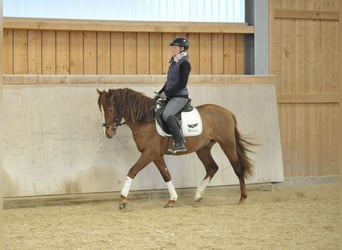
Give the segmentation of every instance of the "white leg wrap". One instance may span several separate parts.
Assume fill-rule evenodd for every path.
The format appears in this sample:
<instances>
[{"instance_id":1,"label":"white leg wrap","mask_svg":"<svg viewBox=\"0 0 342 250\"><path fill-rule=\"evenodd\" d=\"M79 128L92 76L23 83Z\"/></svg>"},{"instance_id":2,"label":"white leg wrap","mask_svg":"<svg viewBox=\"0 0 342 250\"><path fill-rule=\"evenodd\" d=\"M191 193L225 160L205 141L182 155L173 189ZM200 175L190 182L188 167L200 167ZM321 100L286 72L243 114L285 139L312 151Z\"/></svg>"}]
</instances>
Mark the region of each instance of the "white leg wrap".
<instances>
[{"instance_id":1,"label":"white leg wrap","mask_svg":"<svg viewBox=\"0 0 342 250\"><path fill-rule=\"evenodd\" d=\"M127 176L125 180L124 184L121 191L121 195L127 198L132 184L132 180L134 180L128 176Z\"/></svg>"},{"instance_id":2,"label":"white leg wrap","mask_svg":"<svg viewBox=\"0 0 342 250\"><path fill-rule=\"evenodd\" d=\"M176 192L175 188L171 180L168 182L166 182L167 187L170 195L170 200L177 201L178 196Z\"/></svg>"},{"instance_id":3,"label":"white leg wrap","mask_svg":"<svg viewBox=\"0 0 342 250\"><path fill-rule=\"evenodd\" d=\"M204 179L198 187L196 191L195 198L195 200L197 200L202 198L202 194L203 194L206 188L210 181L210 178L208 177L205 179Z\"/></svg>"}]
</instances>

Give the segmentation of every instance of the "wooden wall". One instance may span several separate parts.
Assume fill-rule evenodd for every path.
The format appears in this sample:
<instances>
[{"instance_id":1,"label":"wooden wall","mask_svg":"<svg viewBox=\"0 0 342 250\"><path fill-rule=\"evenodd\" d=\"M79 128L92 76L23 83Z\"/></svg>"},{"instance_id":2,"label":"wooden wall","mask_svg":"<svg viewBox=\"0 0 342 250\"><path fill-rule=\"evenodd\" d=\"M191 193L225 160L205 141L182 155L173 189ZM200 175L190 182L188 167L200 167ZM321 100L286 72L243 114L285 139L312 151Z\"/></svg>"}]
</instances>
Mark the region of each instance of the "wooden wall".
<instances>
[{"instance_id":1,"label":"wooden wall","mask_svg":"<svg viewBox=\"0 0 342 250\"><path fill-rule=\"evenodd\" d=\"M253 28L244 24L200 23L187 24L183 23L150 22L102 21L39 19L4 18L4 70L6 74L92 75L125 75L166 74L171 53L169 44L175 37L182 36L188 37L190 41L190 55L193 69L192 74L244 74L244 35L253 33Z\"/></svg>"},{"instance_id":2,"label":"wooden wall","mask_svg":"<svg viewBox=\"0 0 342 250\"><path fill-rule=\"evenodd\" d=\"M0 170L0 179L2 180L0 184L0 219L0 249L4 249L4 240L3 219L3 185L4 187L3 180L4 180L3 175L3 125L1 121L0 128L0 163L1 161ZM3 70L3 58L0 58L0 116L3 117L3 76L2 78ZM2 0L0 0L0 56L3 52L3 4Z\"/></svg>"},{"instance_id":3,"label":"wooden wall","mask_svg":"<svg viewBox=\"0 0 342 250\"><path fill-rule=\"evenodd\" d=\"M340 14L337 10L339 4L338 0L275 0L270 2L270 73L277 76L277 92L285 177L334 175L338 174L337 123L337 116L339 105L338 91L341 91L338 73L341 69L338 59L337 51L342 42L338 40L338 25L340 25Z\"/></svg>"}]
</instances>

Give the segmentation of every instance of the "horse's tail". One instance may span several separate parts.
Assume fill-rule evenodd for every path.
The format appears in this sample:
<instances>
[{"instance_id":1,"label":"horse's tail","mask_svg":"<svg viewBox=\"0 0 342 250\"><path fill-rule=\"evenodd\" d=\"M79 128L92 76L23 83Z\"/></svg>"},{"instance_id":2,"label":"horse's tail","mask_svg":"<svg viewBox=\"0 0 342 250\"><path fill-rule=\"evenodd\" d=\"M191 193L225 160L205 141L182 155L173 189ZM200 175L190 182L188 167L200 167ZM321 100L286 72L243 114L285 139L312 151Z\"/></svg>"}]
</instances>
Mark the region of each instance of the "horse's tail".
<instances>
[{"instance_id":1,"label":"horse's tail","mask_svg":"<svg viewBox=\"0 0 342 250\"><path fill-rule=\"evenodd\" d=\"M247 154L250 153L255 153L249 147L254 146L258 145L254 143L247 139L245 136L241 135L237 127L237 123L236 118L233 114L233 116L235 127L235 134L236 148L238 157L241 167L243 171L243 175L245 179L249 177L253 176L254 171L254 167L252 161L248 156Z\"/></svg>"}]
</instances>

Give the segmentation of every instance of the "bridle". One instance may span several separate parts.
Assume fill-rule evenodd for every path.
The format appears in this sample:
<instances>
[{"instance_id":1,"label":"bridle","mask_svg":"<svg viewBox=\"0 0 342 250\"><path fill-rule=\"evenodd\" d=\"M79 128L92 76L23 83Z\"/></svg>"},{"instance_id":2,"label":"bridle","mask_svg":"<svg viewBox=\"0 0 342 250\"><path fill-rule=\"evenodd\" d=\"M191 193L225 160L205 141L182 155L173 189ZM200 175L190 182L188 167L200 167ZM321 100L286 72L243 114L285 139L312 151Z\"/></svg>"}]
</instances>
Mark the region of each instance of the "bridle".
<instances>
[{"instance_id":1,"label":"bridle","mask_svg":"<svg viewBox=\"0 0 342 250\"><path fill-rule=\"evenodd\" d=\"M109 129L115 133L117 128L121 126L126 124L126 121L122 122L121 123L122 119L115 118L114 111L113 113L114 119L110 121L105 121L102 125L105 129ZM105 112L104 105L100 100L101 99L101 95L98 102L100 111L103 113ZM104 93L99 91L98 90L99 94ZM111 125L115 124L114 125L114 126Z\"/></svg>"}]
</instances>

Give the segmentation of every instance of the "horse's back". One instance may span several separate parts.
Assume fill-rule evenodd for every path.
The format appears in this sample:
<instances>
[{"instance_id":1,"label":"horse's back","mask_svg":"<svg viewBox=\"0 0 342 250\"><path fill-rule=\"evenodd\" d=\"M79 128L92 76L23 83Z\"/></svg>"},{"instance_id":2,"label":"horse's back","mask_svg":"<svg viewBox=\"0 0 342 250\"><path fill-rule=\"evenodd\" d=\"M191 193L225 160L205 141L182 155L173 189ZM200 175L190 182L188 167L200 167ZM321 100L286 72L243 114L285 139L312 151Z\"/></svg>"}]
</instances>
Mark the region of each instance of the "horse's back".
<instances>
[{"instance_id":1,"label":"horse's back","mask_svg":"<svg viewBox=\"0 0 342 250\"><path fill-rule=\"evenodd\" d=\"M215 114L224 115L228 117L232 117L234 116L233 112L226 108L225 107L214 104L205 104L195 107L199 110L200 114L210 114L214 115Z\"/></svg>"},{"instance_id":2,"label":"horse's back","mask_svg":"<svg viewBox=\"0 0 342 250\"><path fill-rule=\"evenodd\" d=\"M228 135L232 135L234 133L235 125L236 125L235 116L231 111L224 107L214 104L202 104L204 105L196 106L201 116L203 124L203 130L207 133L211 134L214 133L215 135L222 136L222 134Z\"/></svg>"}]
</instances>

